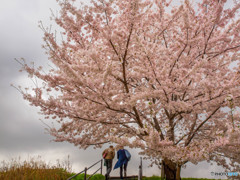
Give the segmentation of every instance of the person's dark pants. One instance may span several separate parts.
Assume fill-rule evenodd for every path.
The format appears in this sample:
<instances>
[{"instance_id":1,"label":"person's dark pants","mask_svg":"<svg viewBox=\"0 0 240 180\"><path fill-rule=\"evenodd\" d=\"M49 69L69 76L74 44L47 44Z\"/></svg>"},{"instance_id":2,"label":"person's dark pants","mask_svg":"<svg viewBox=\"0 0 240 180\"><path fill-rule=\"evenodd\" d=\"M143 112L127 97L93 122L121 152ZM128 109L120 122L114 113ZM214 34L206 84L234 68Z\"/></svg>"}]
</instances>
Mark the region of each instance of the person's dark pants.
<instances>
[{"instance_id":1,"label":"person's dark pants","mask_svg":"<svg viewBox=\"0 0 240 180\"><path fill-rule=\"evenodd\" d=\"M108 179L111 171L112 169L112 159L105 159L106 169L106 176L105 174L106 179Z\"/></svg>"},{"instance_id":2,"label":"person's dark pants","mask_svg":"<svg viewBox=\"0 0 240 180\"><path fill-rule=\"evenodd\" d=\"M120 178L123 179L123 168L124 170L124 177L126 177L127 168L128 162L127 163L122 165L121 167L120 165Z\"/></svg>"}]
</instances>

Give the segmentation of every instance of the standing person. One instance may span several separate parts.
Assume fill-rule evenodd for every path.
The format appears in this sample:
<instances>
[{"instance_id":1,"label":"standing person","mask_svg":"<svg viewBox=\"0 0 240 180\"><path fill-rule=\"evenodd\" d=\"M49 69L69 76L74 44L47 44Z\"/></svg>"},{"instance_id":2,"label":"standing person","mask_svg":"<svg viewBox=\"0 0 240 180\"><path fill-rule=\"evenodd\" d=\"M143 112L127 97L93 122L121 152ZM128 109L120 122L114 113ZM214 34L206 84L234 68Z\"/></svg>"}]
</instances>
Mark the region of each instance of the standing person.
<instances>
[{"instance_id":1,"label":"standing person","mask_svg":"<svg viewBox=\"0 0 240 180\"><path fill-rule=\"evenodd\" d=\"M125 150L123 146L120 146L120 148L117 153L117 156L118 160L114 167L114 169L116 169L120 167L120 178L123 179L123 169L124 171L124 177L128 176L127 175L127 169L128 161L130 160L131 156L131 155L126 149Z\"/></svg>"},{"instance_id":2,"label":"standing person","mask_svg":"<svg viewBox=\"0 0 240 180\"><path fill-rule=\"evenodd\" d=\"M106 166L106 170L105 179L107 180L109 178L111 170L112 170L112 161L115 156L115 150L111 144L109 147L110 148L105 149L102 154L103 158L104 158L104 162Z\"/></svg>"}]
</instances>

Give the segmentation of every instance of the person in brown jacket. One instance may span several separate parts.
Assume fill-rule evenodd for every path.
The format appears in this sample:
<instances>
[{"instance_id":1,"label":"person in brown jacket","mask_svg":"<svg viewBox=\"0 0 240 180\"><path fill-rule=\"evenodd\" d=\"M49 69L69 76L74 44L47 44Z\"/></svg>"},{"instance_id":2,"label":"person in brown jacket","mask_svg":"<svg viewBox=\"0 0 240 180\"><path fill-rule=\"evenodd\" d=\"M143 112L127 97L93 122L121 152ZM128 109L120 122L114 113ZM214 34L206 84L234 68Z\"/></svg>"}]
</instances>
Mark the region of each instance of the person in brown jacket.
<instances>
[{"instance_id":1,"label":"person in brown jacket","mask_svg":"<svg viewBox=\"0 0 240 180\"><path fill-rule=\"evenodd\" d=\"M107 180L109 177L110 173L112 169L112 163L113 159L115 156L115 150L111 144L109 147L110 148L105 149L102 154L103 157L105 162L106 167L106 171L105 178Z\"/></svg>"}]
</instances>

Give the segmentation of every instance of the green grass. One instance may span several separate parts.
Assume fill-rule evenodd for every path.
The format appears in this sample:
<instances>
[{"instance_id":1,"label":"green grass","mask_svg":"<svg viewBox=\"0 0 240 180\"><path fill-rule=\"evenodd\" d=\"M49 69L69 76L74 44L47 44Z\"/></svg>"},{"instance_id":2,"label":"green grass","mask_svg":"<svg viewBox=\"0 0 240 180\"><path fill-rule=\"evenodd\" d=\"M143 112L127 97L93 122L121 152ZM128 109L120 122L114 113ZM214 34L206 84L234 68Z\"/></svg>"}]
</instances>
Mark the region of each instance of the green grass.
<instances>
[{"instance_id":1,"label":"green grass","mask_svg":"<svg viewBox=\"0 0 240 180\"><path fill-rule=\"evenodd\" d=\"M161 177L153 175L154 176L148 177L144 177L143 180L161 180ZM181 180L215 180L217 179L213 179L201 178L181 178Z\"/></svg>"},{"instance_id":2,"label":"green grass","mask_svg":"<svg viewBox=\"0 0 240 180\"><path fill-rule=\"evenodd\" d=\"M71 167L69 161L69 156L67 161L62 162L61 164L58 160L56 165L47 164L46 162L42 161L40 155L37 159L35 158L31 158L30 160L26 161L26 160L22 162L20 158L16 159L13 159L9 162L2 161L0 167L0 180L41 180L45 179L50 180L64 180L76 174L71 172ZM106 178L102 175L100 174L96 174L91 177L91 180L103 180ZM162 179L158 176L153 175L155 176L148 177L144 177L143 180L158 180ZM212 180L214 179L198 178L182 178L182 180ZM84 180L84 174L79 174L81 175L76 176L73 180ZM91 175L87 175L88 178Z\"/></svg>"},{"instance_id":3,"label":"green grass","mask_svg":"<svg viewBox=\"0 0 240 180\"><path fill-rule=\"evenodd\" d=\"M106 178L102 175L100 174L96 174L92 176L91 179L92 180L103 180ZM84 180L84 174L81 174L77 176L72 179L73 180ZM71 176L68 177L70 177L76 174L74 173L72 173ZM91 175L87 175L87 179L89 176Z\"/></svg>"}]
</instances>

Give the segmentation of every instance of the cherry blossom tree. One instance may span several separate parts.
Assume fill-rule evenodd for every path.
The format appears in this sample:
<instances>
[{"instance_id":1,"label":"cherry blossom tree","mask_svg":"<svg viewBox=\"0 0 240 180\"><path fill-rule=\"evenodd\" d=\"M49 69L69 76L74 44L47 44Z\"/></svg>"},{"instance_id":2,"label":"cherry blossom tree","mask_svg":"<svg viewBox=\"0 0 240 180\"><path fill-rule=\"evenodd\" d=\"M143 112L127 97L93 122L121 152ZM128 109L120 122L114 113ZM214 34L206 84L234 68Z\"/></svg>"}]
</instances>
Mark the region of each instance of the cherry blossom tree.
<instances>
[{"instance_id":1,"label":"cherry blossom tree","mask_svg":"<svg viewBox=\"0 0 240 180\"><path fill-rule=\"evenodd\" d=\"M237 13L240 7L239 3L234 1L231 8L226 6L226 0L204 0L193 3L187 0L179 5L175 1L159 0L92 0L90 5L84 6L73 0L58 1L61 9L58 15L53 15L54 20L63 29L61 41L50 30L43 27L44 33L45 49L53 65L50 71L45 72L26 63L22 63L23 69L31 76L42 80L42 85L32 88L33 92L28 90L19 89L25 99L35 106L39 107L47 119L54 119L60 124L59 128L51 127L49 131L56 141L67 141L81 148L86 148L90 146L100 147L106 143L114 143L141 149L141 154L158 164L162 169L162 175L169 179L179 179L181 167L187 162L197 163L201 161L214 161L223 166L228 170L239 170L240 124L237 108L239 104L240 92L239 86L240 74L238 70L240 52L240 19Z\"/></svg>"}]
</instances>

